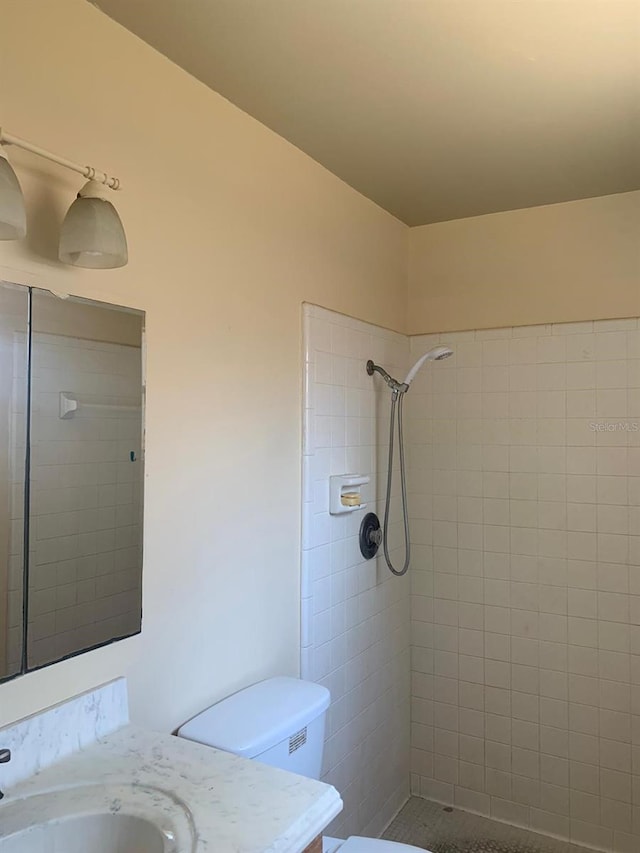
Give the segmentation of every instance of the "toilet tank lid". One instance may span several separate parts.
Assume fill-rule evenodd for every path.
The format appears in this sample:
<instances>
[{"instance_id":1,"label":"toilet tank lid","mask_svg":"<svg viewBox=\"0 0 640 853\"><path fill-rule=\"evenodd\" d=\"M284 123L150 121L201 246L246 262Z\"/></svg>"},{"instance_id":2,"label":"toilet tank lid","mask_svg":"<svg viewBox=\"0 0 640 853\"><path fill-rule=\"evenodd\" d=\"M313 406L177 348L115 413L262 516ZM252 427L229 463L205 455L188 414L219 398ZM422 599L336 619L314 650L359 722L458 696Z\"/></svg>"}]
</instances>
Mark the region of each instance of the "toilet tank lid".
<instances>
[{"instance_id":1,"label":"toilet tank lid","mask_svg":"<svg viewBox=\"0 0 640 853\"><path fill-rule=\"evenodd\" d=\"M326 711L330 701L330 692L324 687L314 683L288 677L276 677L252 685L224 699L194 717L178 730L179 736L248 758L255 757L296 733Z\"/></svg>"}]
</instances>

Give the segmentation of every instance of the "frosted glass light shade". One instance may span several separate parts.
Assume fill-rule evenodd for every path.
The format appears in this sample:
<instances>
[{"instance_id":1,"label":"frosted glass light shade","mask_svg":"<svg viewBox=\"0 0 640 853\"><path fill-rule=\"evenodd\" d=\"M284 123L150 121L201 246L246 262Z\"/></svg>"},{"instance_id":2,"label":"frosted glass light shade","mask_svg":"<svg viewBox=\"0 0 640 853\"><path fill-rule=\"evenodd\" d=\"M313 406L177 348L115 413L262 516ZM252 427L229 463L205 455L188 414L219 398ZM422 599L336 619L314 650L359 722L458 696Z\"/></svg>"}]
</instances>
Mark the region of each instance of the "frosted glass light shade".
<instances>
[{"instance_id":1,"label":"frosted glass light shade","mask_svg":"<svg viewBox=\"0 0 640 853\"><path fill-rule=\"evenodd\" d=\"M14 240L23 238L26 234L26 215L24 201L21 188L13 168L0 147L0 240Z\"/></svg>"},{"instance_id":2,"label":"frosted glass light shade","mask_svg":"<svg viewBox=\"0 0 640 853\"><path fill-rule=\"evenodd\" d=\"M59 246L59 259L64 263L86 268L101 269L117 268L126 265L128 258L128 253L126 237L122 223L115 208L110 201L102 197L103 190L94 186L96 182L90 181L81 191L69 209L62 225Z\"/></svg>"}]
</instances>

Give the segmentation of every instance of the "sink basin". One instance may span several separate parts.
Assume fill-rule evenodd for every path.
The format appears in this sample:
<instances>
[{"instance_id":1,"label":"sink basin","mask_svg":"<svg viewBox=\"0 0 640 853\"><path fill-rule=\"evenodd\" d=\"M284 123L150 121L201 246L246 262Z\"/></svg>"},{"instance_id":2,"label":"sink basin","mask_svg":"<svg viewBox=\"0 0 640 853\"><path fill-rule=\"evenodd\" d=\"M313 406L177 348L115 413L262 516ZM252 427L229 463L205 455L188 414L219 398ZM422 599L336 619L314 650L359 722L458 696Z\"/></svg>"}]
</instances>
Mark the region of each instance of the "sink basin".
<instances>
[{"instance_id":1,"label":"sink basin","mask_svg":"<svg viewBox=\"0 0 640 853\"><path fill-rule=\"evenodd\" d=\"M155 787L132 784L115 785L86 785L43 792L0 804L0 853L188 853L194 849L195 835L192 818L186 805L169 793Z\"/></svg>"},{"instance_id":2,"label":"sink basin","mask_svg":"<svg viewBox=\"0 0 640 853\"><path fill-rule=\"evenodd\" d=\"M91 815L73 816L36 824L5 837L0 837L0 853L103 853L164 853L175 848L167 837L152 823L142 818L125 814L95 814Z\"/></svg>"}]
</instances>

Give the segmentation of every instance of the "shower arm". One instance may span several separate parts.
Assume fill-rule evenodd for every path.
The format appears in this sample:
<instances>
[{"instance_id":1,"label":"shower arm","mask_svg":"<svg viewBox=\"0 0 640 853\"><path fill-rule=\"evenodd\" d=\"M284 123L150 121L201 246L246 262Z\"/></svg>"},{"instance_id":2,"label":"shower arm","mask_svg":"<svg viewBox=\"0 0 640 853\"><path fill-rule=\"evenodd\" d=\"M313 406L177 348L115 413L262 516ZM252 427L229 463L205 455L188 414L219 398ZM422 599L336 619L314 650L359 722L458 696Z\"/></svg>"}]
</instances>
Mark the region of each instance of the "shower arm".
<instances>
[{"instance_id":1,"label":"shower arm","mask_svg":"<svg viewBox=\"0 0 640 853\"><path fill-rule=\"evenodd\" d=\"M375 364L372 360L368 360L366 364L366 368L368 375L372 376L374 372L378 372L395 395L407 393L406 392L410 386L405 383L400 383L392 377L381 367Z\"/></svg>"}]
</instances>

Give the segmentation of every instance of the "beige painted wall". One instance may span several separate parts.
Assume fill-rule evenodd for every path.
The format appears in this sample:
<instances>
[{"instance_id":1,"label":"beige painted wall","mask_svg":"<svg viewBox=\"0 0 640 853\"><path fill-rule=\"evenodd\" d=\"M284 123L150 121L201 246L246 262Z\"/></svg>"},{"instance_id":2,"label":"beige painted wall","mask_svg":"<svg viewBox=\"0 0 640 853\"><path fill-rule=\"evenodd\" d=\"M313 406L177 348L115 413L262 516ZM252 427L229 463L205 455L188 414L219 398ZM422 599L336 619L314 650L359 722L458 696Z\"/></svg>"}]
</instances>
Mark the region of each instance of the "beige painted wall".
<instances>
[{"instance_id":1,"label":"beige painted wall","mask_svg":"<svg viewBox=\"0 0 640 853\"><path fill-rule=\"evenodd\" d=\"M640 312L640 191L445 222L411 229L409 239L409 277L408 334L637 316Z\"/></svg>"},{"instance_id":2,"label":"beige painted wall","mask_svg":"<svg viewBox=\"0 0 640 853\"><path fill-rule=\"evenodd\" d=\"M0 34L0 118L7 129L61 154L114 172L125 185L116 200L129 237L130 264L117 271L78 271L55 262L58 225L81 183L74 175L20 151L9 152L27 195L30 234L25 244L0 243L0 277L144 309L147 313L147 471L143 634L0 686L0 725L118 675L129 676L134 721L169 730L212 701L245 684L276 673L297 674L299 653L299 588L301 397L301 303L305 299L403 332L406 295L406 227L356 193L309 158L167 61L83 0L3 0Z\"/></svg>"}]
</instances>

